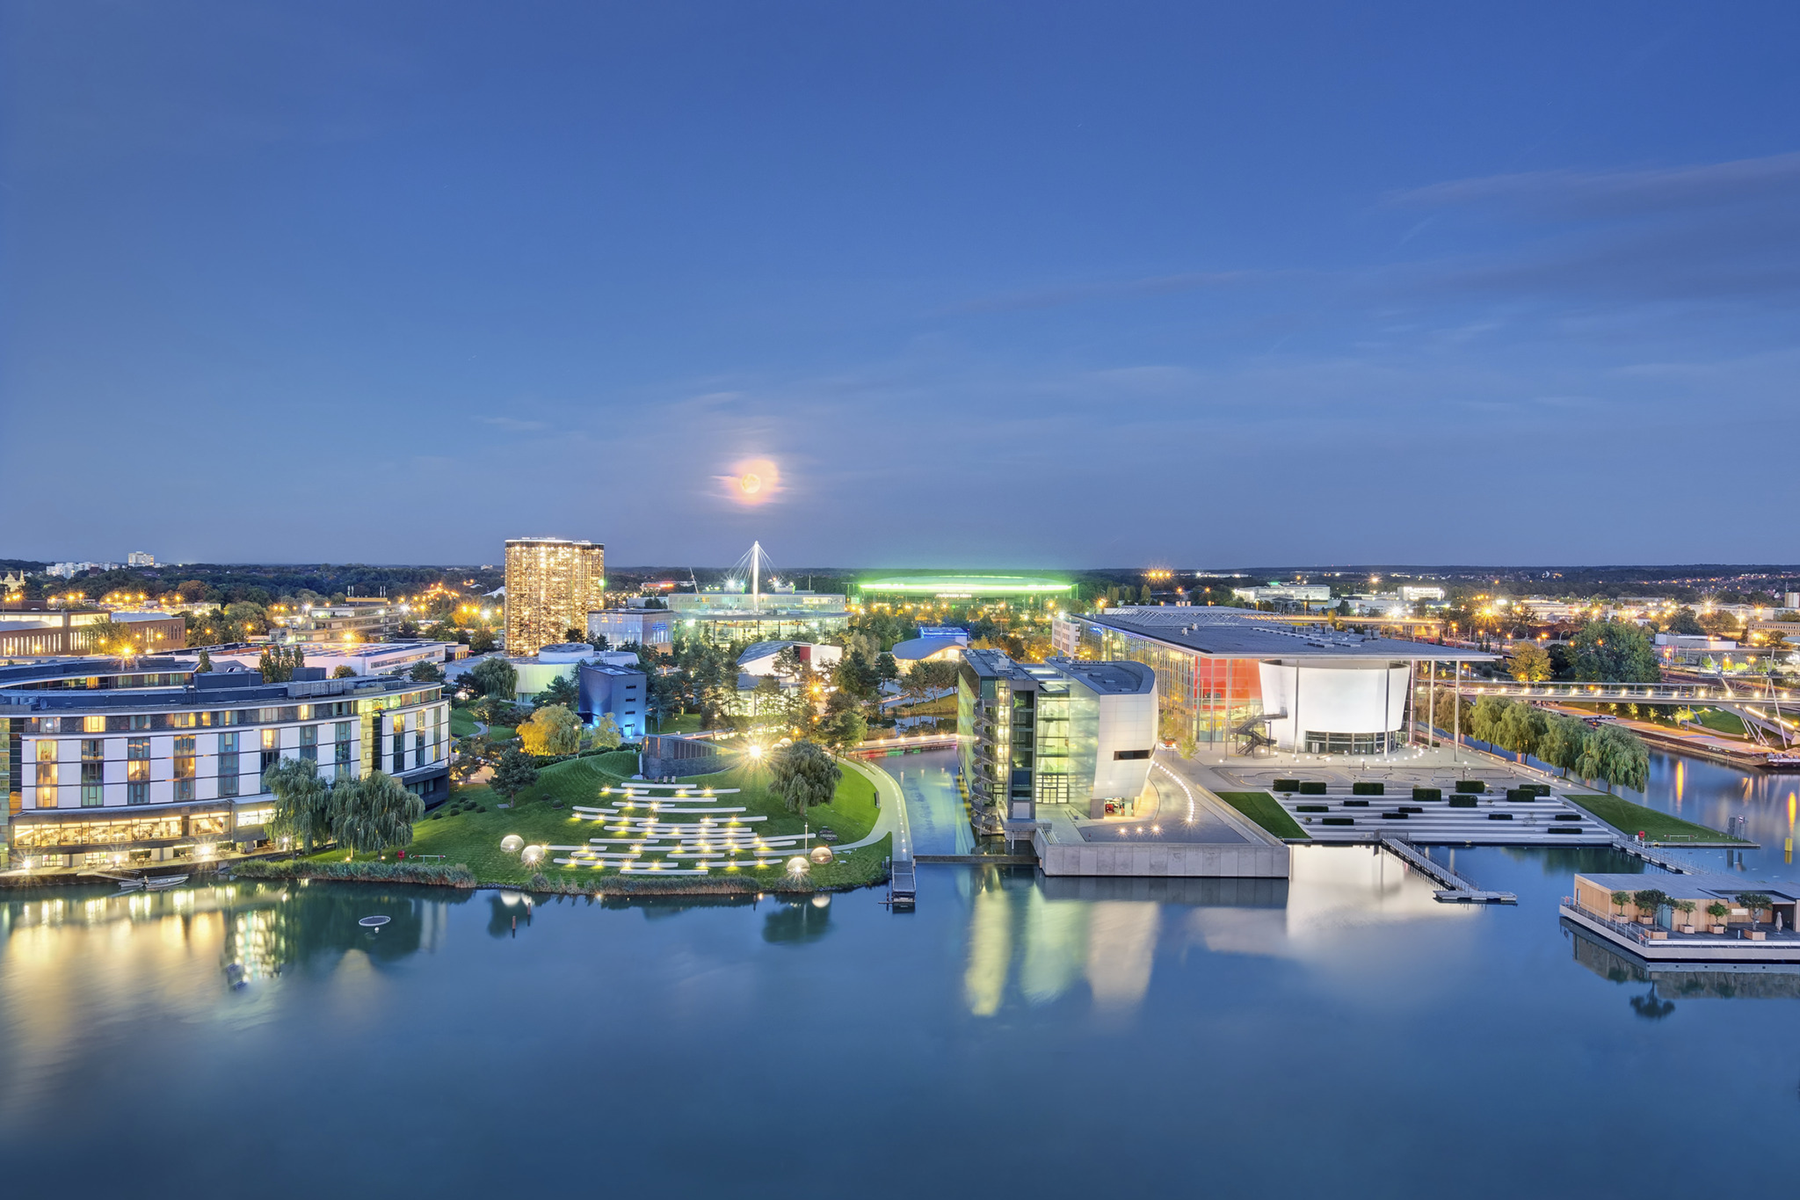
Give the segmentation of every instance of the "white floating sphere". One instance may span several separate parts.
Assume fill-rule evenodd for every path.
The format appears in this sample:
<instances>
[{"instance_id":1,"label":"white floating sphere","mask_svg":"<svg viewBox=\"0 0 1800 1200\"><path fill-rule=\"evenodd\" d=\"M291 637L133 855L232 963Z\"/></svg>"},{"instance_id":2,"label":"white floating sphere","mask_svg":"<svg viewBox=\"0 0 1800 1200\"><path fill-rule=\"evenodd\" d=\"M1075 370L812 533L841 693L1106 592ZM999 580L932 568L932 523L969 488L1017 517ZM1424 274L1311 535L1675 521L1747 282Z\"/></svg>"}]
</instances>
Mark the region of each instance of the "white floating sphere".
<instances>
[{"instance_id":1,"label":"white floating sphere","mask_svg":"<svg viewBox=\"0 0 1800 1200\"><path fill-rule=\"evenodd\" d=\"M812 848L810 852L811 861L816 864L826 864L833 861L834 855L832 849L826 845L819 845Z\"/></svg>"},{"instance_id":2,"label":"white floating sphere","mask_svg":"<svg viewBox=\"0 0 1800 1200\"><path fill-rule=\"evenodd\" d=\"M787 861L786 868L788 874L798 876L806 873L809 868L808 860L803 856L796 855Z\"/></svg>"},{"instance_id":3,"label":"white floating sphere","mask_svg":"<svg viewBox=\"0 0 1800 1200\"><path fill-rule=\"evenodd\" d=\"M525 846L522 852L522 862L527 865L535 865L543 859L545 848L540 845Z\"/></svg>"},{"instance_id":4,"label":"white floating sphere","mask_svg":"<svg viewBox=\"0 0 1800 1200\"><path fill-rule=\"evenodd\" d=\"M501 842L501 849L507 853L519 853L524 846L524 840L518 835L505 835Z\"/></svg>"}]
</instances>

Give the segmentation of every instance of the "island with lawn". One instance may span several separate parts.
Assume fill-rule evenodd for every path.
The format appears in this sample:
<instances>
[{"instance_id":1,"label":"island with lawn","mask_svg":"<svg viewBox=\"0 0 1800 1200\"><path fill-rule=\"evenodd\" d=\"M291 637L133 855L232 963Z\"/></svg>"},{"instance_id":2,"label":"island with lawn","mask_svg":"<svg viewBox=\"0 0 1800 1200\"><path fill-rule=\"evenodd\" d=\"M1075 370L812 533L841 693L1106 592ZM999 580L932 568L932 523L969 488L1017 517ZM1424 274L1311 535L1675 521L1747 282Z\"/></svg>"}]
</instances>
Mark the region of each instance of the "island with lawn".
<instances>
[{"instance_id":1,"label":"island with lawn","mask_svg":"<svg viewBox=\"0 0 1800 1200\"><path fill-rule=\"evenodd\" d=\"M354 813L357 795L370 789L349 783L332 786L305 766L283 764L269 782L277 797L276 825L292 847L291 855L243 863L233 869L239 877L405 881L461 887L493 886L587 895L808 893L871 886L886 880L892 842L870 767L835 757L811 741L801 741L769 750L754 746L732 756L727 770L663 783L636 778L640 758L634 749L586 751L544 763L514 749L503 755L487 780L458 786L439 809L376 822Z\"/></svg>"}]
</instances>

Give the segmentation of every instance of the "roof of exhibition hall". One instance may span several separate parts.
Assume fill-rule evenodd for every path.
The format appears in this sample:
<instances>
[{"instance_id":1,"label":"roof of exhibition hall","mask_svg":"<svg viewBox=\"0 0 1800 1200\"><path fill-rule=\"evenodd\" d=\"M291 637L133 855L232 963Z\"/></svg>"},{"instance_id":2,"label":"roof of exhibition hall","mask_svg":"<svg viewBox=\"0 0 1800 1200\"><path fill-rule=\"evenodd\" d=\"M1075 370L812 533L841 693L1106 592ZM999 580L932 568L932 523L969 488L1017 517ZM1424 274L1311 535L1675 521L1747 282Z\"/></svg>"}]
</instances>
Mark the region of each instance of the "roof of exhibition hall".
<instances>
[{"instance_id":1,"label":"roof of exhibition hall","mask_svg":"<svg viewBox=\"0 0 1800 1200\"><path fill-rule=\"evenodd\" d=\"M1081 615L1078 619L1126 634L1147 638L1209 656L1263 659L1307 658L1400 659L1475 662L1495 661L1499 655L1468 648L1367 635L1331 628L1329 624L1297 625L1256 610L1217 606L1129 606Z\"/></svg>"}]
</instances>

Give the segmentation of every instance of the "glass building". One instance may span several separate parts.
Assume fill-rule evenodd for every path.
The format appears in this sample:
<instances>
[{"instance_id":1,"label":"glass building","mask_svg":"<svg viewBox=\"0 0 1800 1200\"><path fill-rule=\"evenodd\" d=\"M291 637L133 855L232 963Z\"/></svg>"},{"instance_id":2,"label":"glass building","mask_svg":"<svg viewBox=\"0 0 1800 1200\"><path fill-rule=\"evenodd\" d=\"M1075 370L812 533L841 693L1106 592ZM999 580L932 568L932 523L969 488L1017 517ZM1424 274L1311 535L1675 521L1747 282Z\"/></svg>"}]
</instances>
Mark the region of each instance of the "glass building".
<instances>
[{"instance_id":1,"label":"glass building","mask_svg":"<svg viewBox=\"0 0 1800 1200\"><path fill-rule=\"evenodd\" d=\"M1142 606L1080 615L1060 614L1051 626L1056 652L1080 659L1136 661L1157 674L1160 737L1174 743L1190 737L1197 743L1250 752L1264 746L1309 753L1382 754L1409 744L1410 698L1420 665L1430 662L1492 661L1496 656L1457 647L1361 635L1319 624L1296 624L1273 614L1224 607Z\"/></svg>"},{"instance_id":2,"label":"glass building","mask_svg":"<svg viewBox=\"0 0 1800 1200\"><path fill-rule=\"evenodd\" d=\"M505 545L505 587L506 649L511 655L534 654L540 647L567 641L568 631L588 628L588 613L604 609L604 548L602 544L549 538L509 539Z\"/></svg>"}]
</instances>

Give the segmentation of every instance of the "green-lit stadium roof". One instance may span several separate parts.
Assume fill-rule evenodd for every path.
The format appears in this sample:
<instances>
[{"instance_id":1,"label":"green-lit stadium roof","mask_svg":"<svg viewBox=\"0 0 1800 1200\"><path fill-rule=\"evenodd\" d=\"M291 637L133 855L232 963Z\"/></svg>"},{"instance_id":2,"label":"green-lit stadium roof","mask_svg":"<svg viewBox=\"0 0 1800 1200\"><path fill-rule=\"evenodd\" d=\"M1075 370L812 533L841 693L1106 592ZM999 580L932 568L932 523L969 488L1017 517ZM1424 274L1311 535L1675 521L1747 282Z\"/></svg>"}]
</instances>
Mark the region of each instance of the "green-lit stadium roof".
<instances>
[{"instance_id":1,"label":"green-lit stadium roof","mask_svg":"<svg viewBox=\"0 0 1800 1200\"><path fill-rule=\"evenodd\" d=\"M859 581L856 585L861 592L868 593L930 596L936 598L967 598L1013 596L1056 595L1073 591L1073 583L1044 577L1012 575L991 575L907 574L875 577Z\"/></svg>"}]
</instances>

